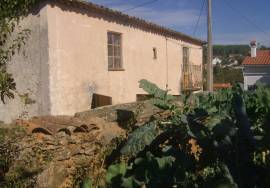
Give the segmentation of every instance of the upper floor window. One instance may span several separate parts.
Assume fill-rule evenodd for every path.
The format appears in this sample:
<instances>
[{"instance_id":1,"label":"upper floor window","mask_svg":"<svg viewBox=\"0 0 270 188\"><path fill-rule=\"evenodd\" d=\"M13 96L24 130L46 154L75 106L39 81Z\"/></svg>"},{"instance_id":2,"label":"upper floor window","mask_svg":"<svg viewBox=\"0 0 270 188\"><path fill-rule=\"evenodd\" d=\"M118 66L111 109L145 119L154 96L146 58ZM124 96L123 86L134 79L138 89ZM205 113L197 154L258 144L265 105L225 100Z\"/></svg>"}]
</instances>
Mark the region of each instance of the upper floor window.
<instances>
[{"instance_id":1,"label":"upper floor window","mask_svg":"<svg viewBox=\"0 0 270 188\"><path fill-rule=\"evenodd\" d=\"M121 34L119 33L112 32L108 32L107 36L108 38L108 70L121 70L123 69L122 62L122 47Z\"/></svg>"}]
</instances>

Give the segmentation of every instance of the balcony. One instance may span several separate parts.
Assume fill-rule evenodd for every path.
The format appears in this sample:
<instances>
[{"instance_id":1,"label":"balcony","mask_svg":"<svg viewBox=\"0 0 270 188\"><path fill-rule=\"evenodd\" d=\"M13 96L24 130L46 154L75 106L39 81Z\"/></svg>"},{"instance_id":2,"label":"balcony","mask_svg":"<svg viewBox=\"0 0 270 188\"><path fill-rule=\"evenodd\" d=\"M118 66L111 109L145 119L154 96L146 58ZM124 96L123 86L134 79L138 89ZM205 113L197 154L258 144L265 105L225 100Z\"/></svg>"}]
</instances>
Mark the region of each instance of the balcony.
<instances>
[{"instance_id":1,"label":"balcony","mask_svg":"<svg viewBox=\"0 0 270 188\"><path fill-rule=\"evenodd\" d=\"M200 65L194 65L191 63L187 65L183 65L182 79L181 84L181 88L183 92L197 91L202 89L203 88L202 77L202 66Z\"/></svg>"}]
</instances>

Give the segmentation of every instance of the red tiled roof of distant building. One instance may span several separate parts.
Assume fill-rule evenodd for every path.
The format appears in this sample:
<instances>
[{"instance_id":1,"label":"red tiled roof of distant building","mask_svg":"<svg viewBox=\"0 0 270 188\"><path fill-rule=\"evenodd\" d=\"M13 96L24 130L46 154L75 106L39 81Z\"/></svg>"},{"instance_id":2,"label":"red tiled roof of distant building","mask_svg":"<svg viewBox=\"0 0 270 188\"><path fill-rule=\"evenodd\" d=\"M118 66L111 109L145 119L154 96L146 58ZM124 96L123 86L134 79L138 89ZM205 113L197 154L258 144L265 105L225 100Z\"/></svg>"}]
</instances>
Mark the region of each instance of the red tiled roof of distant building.
<instances>
[{"instance_id":1,"label":"red tiled roof of distant building","mask_svg":"<svg viewBox=\"0 0 270 188\"><path fill-rule=\"evenodd\" d=\"M257 53L256 57L251 57L249 56L244 59L243 64L244 65L270 65L270 50L258 50Z\"/></svg>"},{"instance_id":2,"label":"red tiled roof of distant building","mask_svg":"<svg viewBox=\"0 0 270 188\"><path fill-rule=\"evenodd\" d=\"M213 88L214 86L214 90L225 89L230 88L233 86L229 83L214 83Z\"/></svg>"}]
</instances>

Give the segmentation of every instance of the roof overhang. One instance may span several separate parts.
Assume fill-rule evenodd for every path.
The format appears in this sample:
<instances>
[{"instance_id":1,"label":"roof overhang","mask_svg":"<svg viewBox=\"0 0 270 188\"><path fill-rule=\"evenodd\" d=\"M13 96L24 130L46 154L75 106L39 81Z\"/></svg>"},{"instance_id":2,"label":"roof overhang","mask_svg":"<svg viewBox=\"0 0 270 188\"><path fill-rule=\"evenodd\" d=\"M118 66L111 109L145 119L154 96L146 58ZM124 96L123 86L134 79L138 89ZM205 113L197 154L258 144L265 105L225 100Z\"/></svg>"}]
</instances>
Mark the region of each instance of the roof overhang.
<instances>
[{"instance_id":1,"label":"roof overhang","mask_svg":"<svg viewBox=\"0 0 270 188\"><path fill-rule=\"evenodd\" d=\"M114 20L121 23L126 25L130 25L134 27L138 27L148 31L169 37L177 40L181 40L187 42L197 45L202 46L206 44L208 44L204 41L196 38L177 31L158 25L133 16L130 16L119 11L113 10L106 7L94 4L95 3L88 2L81 0L46 0L52 5L57 5L57 3L60 3L66 5L69 7L76 8L76 11L81 10L82 13L87 12L92 13L90 12L96 13L102 16L106 19L106 18L110 18L110 22L112 19Z\"/></svg>"}]
</instances>

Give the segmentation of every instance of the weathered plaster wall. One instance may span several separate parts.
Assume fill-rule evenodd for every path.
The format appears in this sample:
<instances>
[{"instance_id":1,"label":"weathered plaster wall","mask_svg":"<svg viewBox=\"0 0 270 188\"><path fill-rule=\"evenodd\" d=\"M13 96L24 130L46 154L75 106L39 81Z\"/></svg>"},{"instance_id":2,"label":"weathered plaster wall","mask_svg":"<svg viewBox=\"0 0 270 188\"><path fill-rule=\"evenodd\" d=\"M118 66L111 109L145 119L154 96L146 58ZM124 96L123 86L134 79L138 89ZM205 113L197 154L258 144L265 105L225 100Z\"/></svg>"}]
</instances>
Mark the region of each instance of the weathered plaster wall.
<instances>
[{"instance_id":1,"label":"weathered plaster wall","mask_svg":"<svg viewBox=\"0 0 270 188\"><path fill-rule=\"evenodd\" d=\"M8 71L13 74L16 84L17 90L15 94L15 99L7 100L5 105L0 102L0 121L9 122L15 119L20 118L26 118L31 117L37 115L41 115L50 114L49 106L48 87L48 41L47 18L47 11L46 7L42 8L40 12L36 14L40 7L37 7L37 9L20 23L20 27L23 29L31 29L31 34L21 52L15 55L11 61L8 66Z\"/></svg>"},{"instance_id":2,"label":"weathered plaster wall","mask_svg":"<svg viewBox=\"0 0 270 188\"><path fill-rule=\"evenodd\" d=\"M182 62L182 46L185 45L191 47L191 63L202 65L202 50L200 46L195 45L171 39L166 42L166 37L131 26L127 23L117 23L113 20L101 16L93 13L86 12L61 5L48 7L49 64L51 113L54 115L71 114L91 108L91 93L97 93L103 95L112 96L113 104L120 103L131 102L136 100L136 95L145 93L139 88L138 81L143 78L153 82L165 89L167 82L172 94L179 94ZM108 71L107 52L107 31L118 32L122 34L123 64L125 71ZM153 47L157 47L158 56L157 60L153 59Z\"/></svg>"},{"instance_id":3,"label":"weathered plaster wall","mask_svg":"<svg viewBox=\"0 0 270 188\"><path fill-rule=\"evenodd\" d=\"M270 85L270 66L268 65L257 65L255 66L249 65L244 67L244 89L247 90L249 85L250 86L254 85L258 82L264 83L268 85Z\"/></svg>"}]
</instances>

